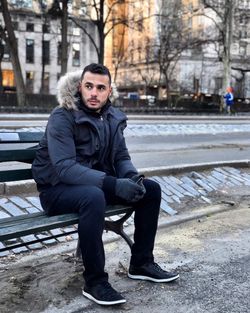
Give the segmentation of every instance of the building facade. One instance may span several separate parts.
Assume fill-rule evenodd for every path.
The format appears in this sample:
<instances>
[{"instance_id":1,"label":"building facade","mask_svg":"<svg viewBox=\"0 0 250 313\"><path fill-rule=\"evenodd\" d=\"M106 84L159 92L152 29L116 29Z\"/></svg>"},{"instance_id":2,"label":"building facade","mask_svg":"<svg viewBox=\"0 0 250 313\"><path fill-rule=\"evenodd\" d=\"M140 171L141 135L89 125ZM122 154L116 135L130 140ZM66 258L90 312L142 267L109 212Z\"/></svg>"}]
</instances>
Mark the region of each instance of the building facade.
<instances>
[{"instance_id":1,"label":"building facade","mask_svg":"<svg viewBox=\"0 0 250 313\"><path fill-rule=\"evenodd\" d=\"M130 22L129 27L125 27L122 32L115 28L110 39L108 48L109 52L106 61L112 68L116 78L116 83L123 96L132 93L136 93L140 96L153 95L161 99L165 99L169 93L178 95L191 94L222 95L225 91L225 83L233 87L236 96L242 98L250 98L250 0L226 0L220 1L216 0L153 0L147 1L139 0L126 3L126 7L121 12L126 15ZM118 54L120 58L119 64L116 63ZM231 20L227 19L231 13Z\"/></svg>"},{"instance_id":2,"label":"building facade","mask_svg":"<svg viewBox=\"0 0 250 313\"><path fill-rule=\"evenodd\" d=\"M38 1L26 1L26 7L23 3L21 8L15 7L10 10L18 46L18 52L23 75L26 86L27 93L33 93L38 94L42 92L46 94L56 94L56 87L61 71L61 23L60 18L51 17L41 11L37 5ZM69 19L68 26L68 53L67 72L79 70L89 63L97 61L97 57L95 53L94 48L88 37L81 28L77 27L73 21ZM3 77L3 86L6 91L10 91L15 90L15 85L14 74L9 52L8 45L3 42L5 47L4 54L1 64ZM80 18L82 23L87 30L95 36L96 29L92 23L84 16L82 11L81 15L77 14L77 18ZM4 25L2 14L0 14L0 24ZM69 14L74 14L70 5L69 7Z\"/></svg>"}]
</instances>

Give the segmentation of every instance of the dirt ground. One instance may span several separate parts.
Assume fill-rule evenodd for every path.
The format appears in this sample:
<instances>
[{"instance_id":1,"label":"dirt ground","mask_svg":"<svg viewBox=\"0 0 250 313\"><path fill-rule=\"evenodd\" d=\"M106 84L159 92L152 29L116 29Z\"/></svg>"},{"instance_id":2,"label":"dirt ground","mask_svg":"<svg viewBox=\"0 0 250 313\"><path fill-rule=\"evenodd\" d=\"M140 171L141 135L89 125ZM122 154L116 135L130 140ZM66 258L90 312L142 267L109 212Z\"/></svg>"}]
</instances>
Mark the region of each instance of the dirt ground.
<instances>
[{"instance_id":1,"label":"dirt ground","mask_svg":"<svg viewBox=\"0 0 250 313\"><path fill-rule=\"evenodd\" d=\"M76 242L71 242L28 254L8 256L0 259L0 313L24 313L28 312L37 313L45 312L50 313L64 312L68 313L95 312L112 312L159 312L148 309L152 304L155 309L155 296L159 296L159 290L161 294L157 301L163 306L166 300L171 303L177 299L172 298L183 283L179 282L167 285L161 284L157 286L143 282L134 282L127 278L127 268L129 261L129 249L123 241L119 240L105 245L107 261L107 269L110 274L112 285L124 294L126 298L132 299L132 304L127 303L119 310L112 308L101 309L82 297L81 290L83 283L81 263L74 260L73 253ZM229 218L223 220L215 225L216 217L211 217L166 229L161 229L157 238L155 249L156 258L162 266L170 270L177 267L181 275L190 275L194 269L195 263L191 261L193 251L201 250L205 247L206 237L202 242L201 237L215 236L220 232L226 232L228 227L235 232L237 228L237 223L231 227L228 222L234 219L234 212L237 212L239 203L249 210L249 190L240 189L229 193L225 191L213 195L213 202L234 207ZM187 201L185 209L193 209L201 204ZM140 308L134 311L132 305L136 303L144 305ZM204 312L198 309L182 312ZM242 218L241 223L247 224L247 219ZM192 291L192 285L187 284L188 288ZM186 294L185 287L181 286ZM171 309L169 312L178 312ZM250 220L248 214L248 226ZM238 311L243 313L248 311ZM215 310L210 312L218 312Z\"/></svg>"}]
</instances>

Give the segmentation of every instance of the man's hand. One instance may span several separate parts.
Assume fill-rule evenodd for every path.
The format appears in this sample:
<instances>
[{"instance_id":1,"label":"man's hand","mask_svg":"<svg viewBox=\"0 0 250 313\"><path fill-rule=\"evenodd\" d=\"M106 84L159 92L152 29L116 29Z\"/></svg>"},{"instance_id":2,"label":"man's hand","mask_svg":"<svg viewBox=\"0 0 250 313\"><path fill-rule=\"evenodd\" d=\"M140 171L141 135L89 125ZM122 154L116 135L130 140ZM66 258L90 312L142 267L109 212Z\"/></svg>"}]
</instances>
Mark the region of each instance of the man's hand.
<instances>
[{"instance_id":1,"label":"man's hand","mask_svg":"<svg viewBox=\"0 0 250 313\"><path fill-rule=\"evenodd\" d=\"M129 178L138 184L142 185L143 184L143 180L145 177L145 176L141 174L137 174Z\"/></svg>"},{"instance_id":2,"label":"man's hand","mask_svg":"<svg viewBox=\"0 0 250 313\"><path fill-rule=\"evenodd\" d=\"M141 199L142 199L146 191L144 186L135 182L131 179L127 178L116 179L115 195L129 202L136 202Z\"/></svg>"}]
</instances>

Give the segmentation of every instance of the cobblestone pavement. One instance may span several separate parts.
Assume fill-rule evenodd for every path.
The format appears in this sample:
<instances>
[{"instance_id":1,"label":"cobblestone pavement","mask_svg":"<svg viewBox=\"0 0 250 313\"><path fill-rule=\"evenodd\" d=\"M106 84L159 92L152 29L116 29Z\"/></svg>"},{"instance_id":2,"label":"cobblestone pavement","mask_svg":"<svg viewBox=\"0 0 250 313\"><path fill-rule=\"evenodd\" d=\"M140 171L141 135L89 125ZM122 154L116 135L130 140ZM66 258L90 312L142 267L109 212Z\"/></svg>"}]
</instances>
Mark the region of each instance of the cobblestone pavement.
<instances>
[{"instance_id":1,"label":"cobblestone pavement","mask_svg":"<svg viewBox=\"0 0 250 313\"><path fill-rule=\"evenodd\" d=\"M229 121L228 123L199 123L195 122L191 123L179 123L177 122L173 124L156 123L152 124L151 123L137 124L129 124L125 130L125 134L127 137L132 136L152 136L167 135L200 134L208 134L231 133L243 132L245 133L250 132L250 122L244 121L240 124ZM46 127L27 127L18 129L18 131L44 131ZM14 129L0 129L1 132L12 132L17 131Z\"/></svg>"},{"instance_id":2,"label":"cobblestone pavement","mask_svg":"<svg viewBox=\"0 0 250 313\"><path fill-rule=\"evenodd\" d=\"M173 216L181 215L186 210L194 210L198 206L211 204L220 201L227 201L228 204L234 205L234 200L230 199L233 190L238 189L237 193L245 189L250 190L250 171L248 168L220 167L200 172L196 171L192 171L179 175L157 176L152 176L152 179L160 183L162 189L161 220L169 219ZM42 210L37 194L23 196L17 195L9 196L5 195L0 198L0 219L9 217L38 212ZM10 251L1 252L0 256L5 256L11 253L15 254L45 247L61 242L69 241L77 239L77 234L69 235L48 240L45 240L41 243L29 245L29 241L36 239L45 239L49 232L44 232L38 234L25 236L19 239L10 240L5 242L0 242L0 248L10 245L17 242L22 242L26 243L23 247L14 249ZM72 230L76 230L76 226L69 226L65 228L52 230L48 234L56 235L60 233L66 233ZM125 226L127 226L133 223L132 217Z\"/></svg>"}]
</instances>

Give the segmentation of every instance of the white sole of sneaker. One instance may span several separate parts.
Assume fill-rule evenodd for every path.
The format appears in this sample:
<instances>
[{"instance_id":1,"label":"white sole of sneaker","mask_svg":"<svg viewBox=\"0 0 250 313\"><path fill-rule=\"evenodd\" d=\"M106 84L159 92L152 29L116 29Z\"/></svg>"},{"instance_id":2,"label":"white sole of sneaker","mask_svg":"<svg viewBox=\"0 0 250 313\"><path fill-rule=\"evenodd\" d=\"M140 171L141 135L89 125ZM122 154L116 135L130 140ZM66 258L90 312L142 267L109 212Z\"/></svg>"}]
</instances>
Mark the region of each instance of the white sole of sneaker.
<instances>
[{"instance_id":1,"label":"white sole of sneaker","mask_svg":"<svg viewBox=\"0 0 250 313\"><path fill-rule=\"evenodd\" d=\"M151 277L140 275L133 275L129 273L128 272L128 277L132 279L139 280L151 281L154 282L158 283L171 282L179 278L179 274L177 274L177 275L170 278L164 279L156 279Z\"/></svg>"},{"instance_id":2,"label":"white sole of sneaker","mask_svg":"<svg viewBox=\"0 0 250 313\"><path fill-rule=\"evenodd\" d=\"M126 299L122 299L114 301L105 301L99 300L95 298L90 294L86 292L83 289L82 292L83 296L84 296L90 300L91 300L100 305L104 305L108 306L111 305L115 305L122 304L126 302Z\"/></svg>"}]
</instances>

